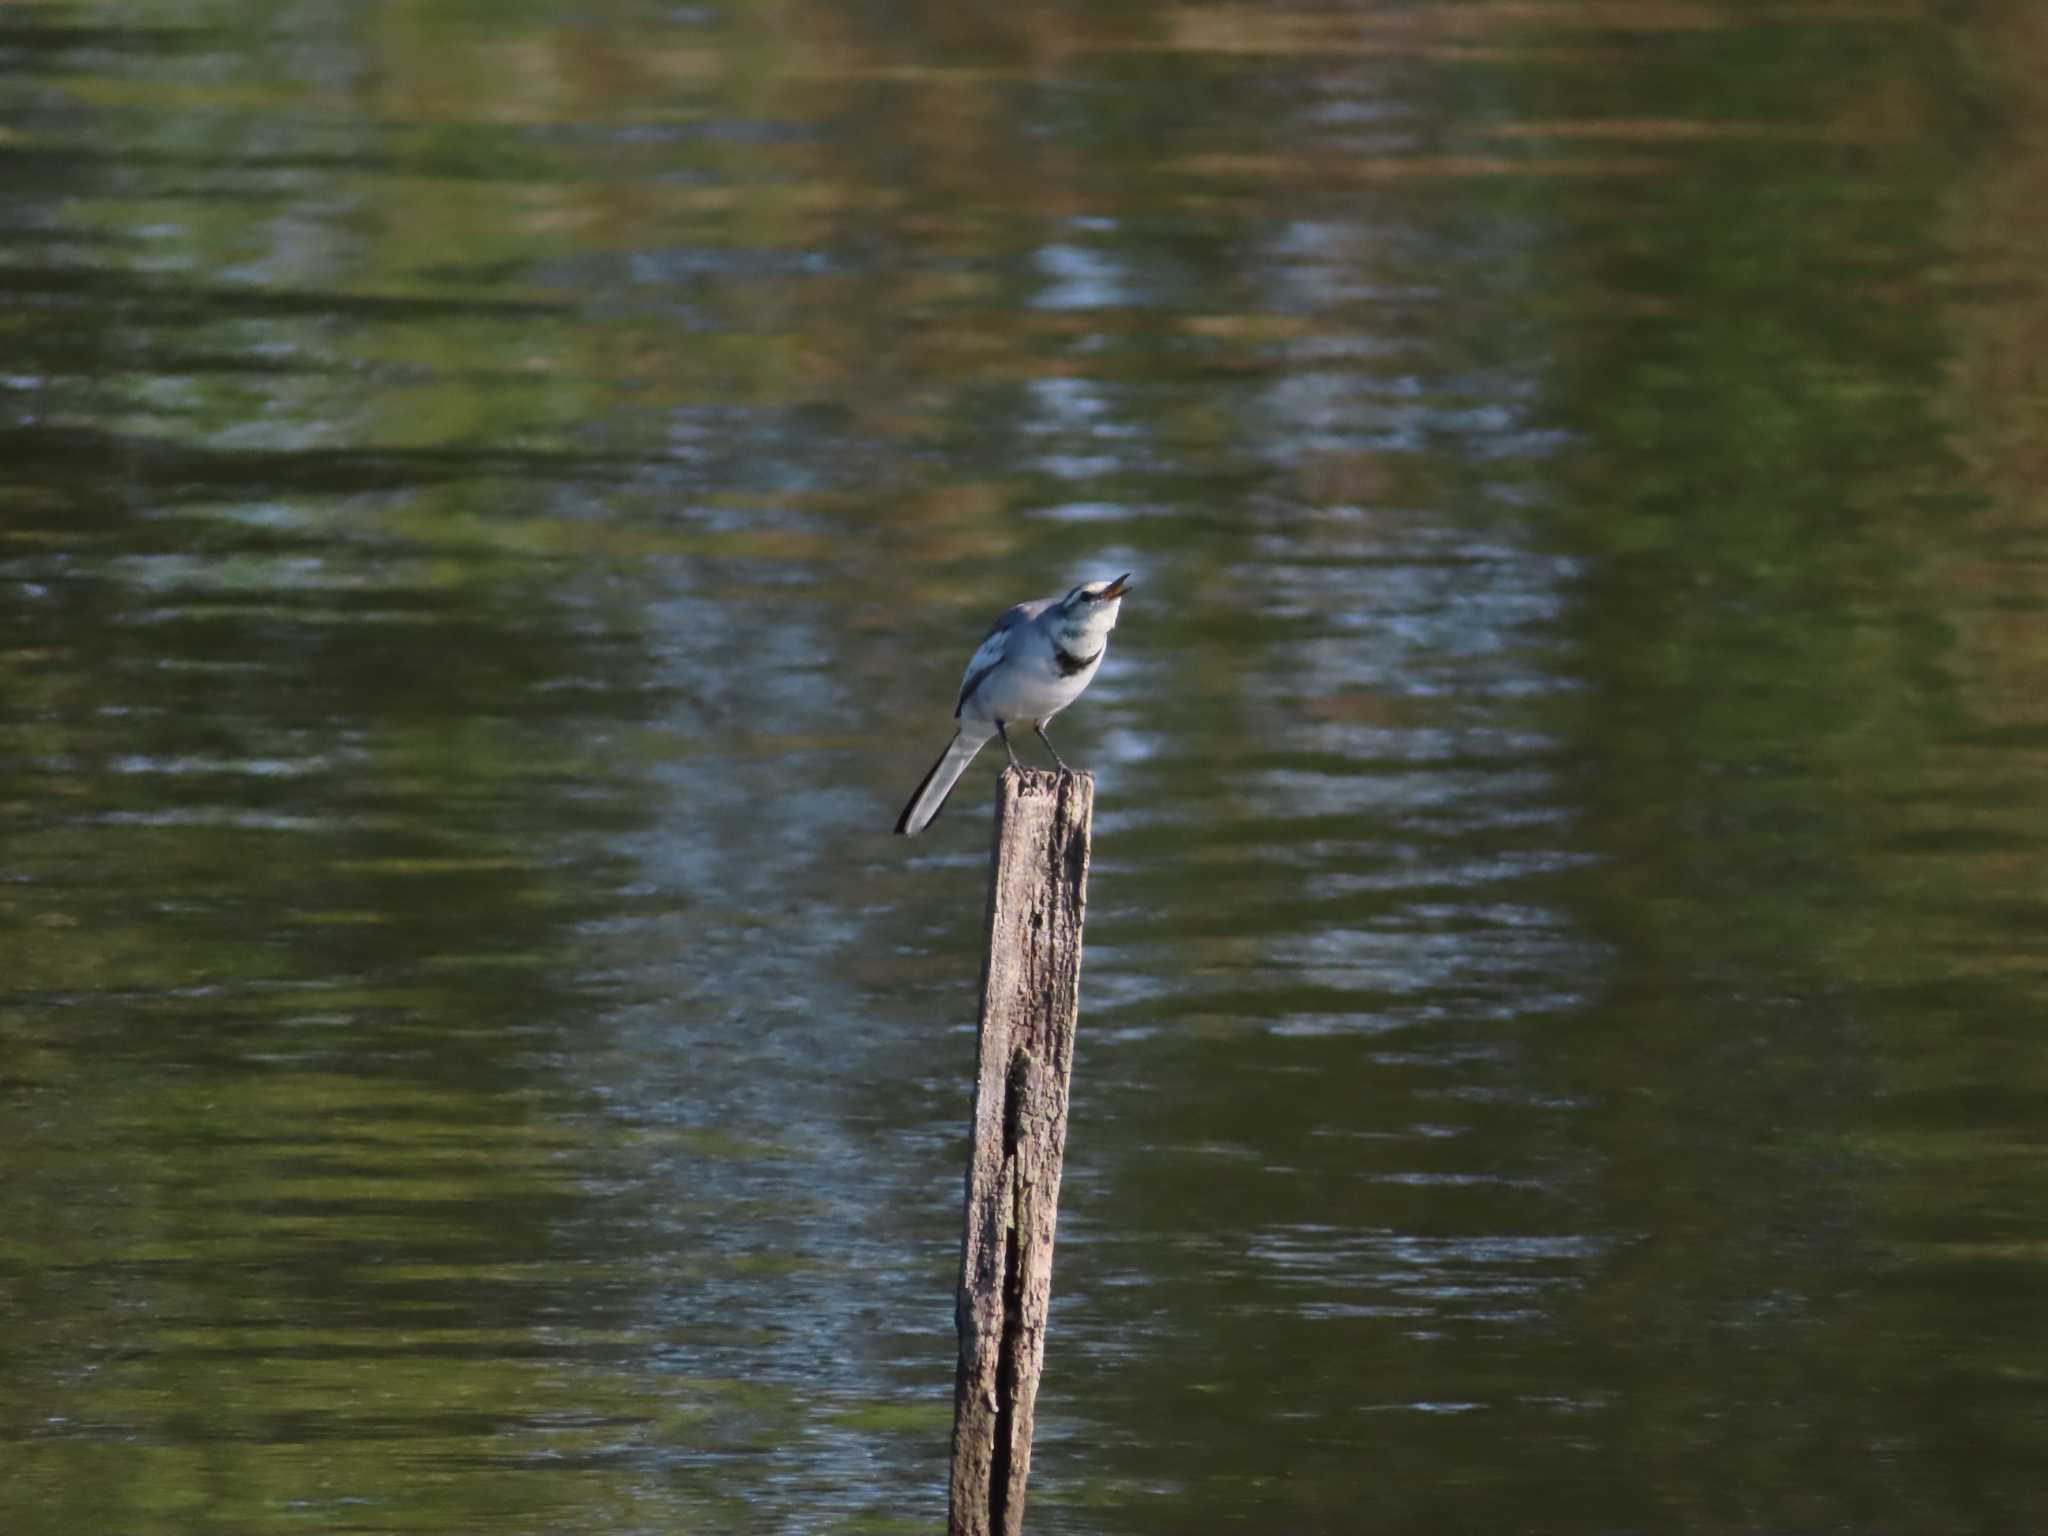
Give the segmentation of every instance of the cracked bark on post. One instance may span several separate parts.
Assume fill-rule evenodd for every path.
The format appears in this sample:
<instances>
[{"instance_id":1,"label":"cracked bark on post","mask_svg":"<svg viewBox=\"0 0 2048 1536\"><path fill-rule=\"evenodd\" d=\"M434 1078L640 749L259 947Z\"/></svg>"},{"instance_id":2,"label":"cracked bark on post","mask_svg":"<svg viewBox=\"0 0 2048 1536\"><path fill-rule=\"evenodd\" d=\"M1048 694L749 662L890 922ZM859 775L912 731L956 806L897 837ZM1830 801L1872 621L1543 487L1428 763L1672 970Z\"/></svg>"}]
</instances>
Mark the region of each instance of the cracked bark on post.
<instances>
[{"instance_id":1,"label":"cracked bark on post","mask_svg":"<svg viewBox=\"0 0 2048 1536\"><path fill-rule=\"evenodd\" d=\"M1010 768L999 779L981 997L977 1075L956 1316L959 1334L949 1522L949 1536L1017 1536L1021 1531L1036 1395L1042 1363L1077 1007L1093 800L1093 776Z\"/></svg>"}]
</instances>

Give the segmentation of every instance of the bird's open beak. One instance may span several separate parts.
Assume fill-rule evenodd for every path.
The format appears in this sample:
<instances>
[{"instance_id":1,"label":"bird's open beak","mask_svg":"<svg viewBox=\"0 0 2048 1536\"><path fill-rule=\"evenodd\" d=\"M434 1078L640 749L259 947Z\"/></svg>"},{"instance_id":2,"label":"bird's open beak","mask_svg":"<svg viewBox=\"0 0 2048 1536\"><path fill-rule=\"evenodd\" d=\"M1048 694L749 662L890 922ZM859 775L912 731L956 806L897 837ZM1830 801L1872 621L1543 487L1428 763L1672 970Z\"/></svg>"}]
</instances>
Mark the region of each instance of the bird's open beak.
<instances>
[{"instance_id":1,"label":"bird's open beak","mask_svg":"<svg viewBox=\"0 0 2048 1536\"><path fill-rule=\"evenodd\" d=\"M1103 600L1120 598L1128 590L1128 586L1130 573L1125 573L1114 580L1100 595Z\"/></svg>"}]
</instances>

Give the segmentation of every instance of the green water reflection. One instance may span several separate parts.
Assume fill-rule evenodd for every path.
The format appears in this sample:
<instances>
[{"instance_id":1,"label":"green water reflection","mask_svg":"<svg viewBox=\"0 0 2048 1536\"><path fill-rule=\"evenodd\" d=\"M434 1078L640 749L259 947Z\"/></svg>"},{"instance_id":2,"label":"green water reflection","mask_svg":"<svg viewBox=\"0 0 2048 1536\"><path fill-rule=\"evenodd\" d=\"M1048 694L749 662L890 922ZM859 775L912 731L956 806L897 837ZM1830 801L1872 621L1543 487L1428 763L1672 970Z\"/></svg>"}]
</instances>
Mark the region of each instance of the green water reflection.
<instances>
[{"instance_id":1,"label":"green water reflection","mask_svg":"<svg viewBox=\"0 0 2048 1536\"><path fill-rule=\"evenodd\" d=\"M2021 1531L2048 1525L2042 1002L2048 294L2043 20L2017 3L1230 6L421 5L284 9L223 3L13 6L0 21L0 357L0 1364L0 1526L13 1533L928 1531L942 1526L958 1196L988 774L916 845L885 836L987 614L1083 575L1139 572L1113 662L1061 737L1101 778L1084 1023L1031 1523L1036 1531Z\"/></svg>"}]
</instances>

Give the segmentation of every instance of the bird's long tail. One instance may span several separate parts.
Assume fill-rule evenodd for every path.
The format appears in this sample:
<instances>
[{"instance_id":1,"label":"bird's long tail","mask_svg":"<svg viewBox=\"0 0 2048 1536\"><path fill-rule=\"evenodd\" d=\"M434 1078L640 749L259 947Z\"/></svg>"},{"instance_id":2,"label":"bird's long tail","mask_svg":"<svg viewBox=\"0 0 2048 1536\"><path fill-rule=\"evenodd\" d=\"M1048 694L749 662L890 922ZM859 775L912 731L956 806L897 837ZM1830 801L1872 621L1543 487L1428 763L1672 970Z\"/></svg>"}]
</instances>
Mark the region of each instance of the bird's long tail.
<instances>
[{"instance_id":1,"label":"bird's long tail","mask_svg":"<svg viewBox=\"0 0 2048 1536\"><path fill-rule=\"evenodd\" d=\"M958 732L921 782L902 812L895 827L896 834L915 836L938 816L960 777L990 737L988 733L974 735L964 729Z\"/></svg>"}]
</instances>

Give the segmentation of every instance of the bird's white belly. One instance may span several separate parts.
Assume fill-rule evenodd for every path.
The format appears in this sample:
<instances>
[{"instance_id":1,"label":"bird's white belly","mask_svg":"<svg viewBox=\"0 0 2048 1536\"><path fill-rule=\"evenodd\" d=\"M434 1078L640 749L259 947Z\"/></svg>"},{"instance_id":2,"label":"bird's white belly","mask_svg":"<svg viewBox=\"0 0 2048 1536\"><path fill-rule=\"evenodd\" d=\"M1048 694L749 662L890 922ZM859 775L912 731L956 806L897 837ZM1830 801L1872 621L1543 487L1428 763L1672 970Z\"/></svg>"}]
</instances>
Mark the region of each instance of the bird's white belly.
<instances>
[{"instance_id":1,"label":"bird's white belly","mask_svg":"<svg viewBox=\"0 0 2048 1536\"><path fill-rule=\"evenodd\" d=\"M987 679L964 711L985 720L1032 721L1047 719L1072 703L1083 692L1099 667L1099 655L1096 661L1072 675L1059 675L1050 668L1014 668Z\"/></svg>"}]
</instances>

